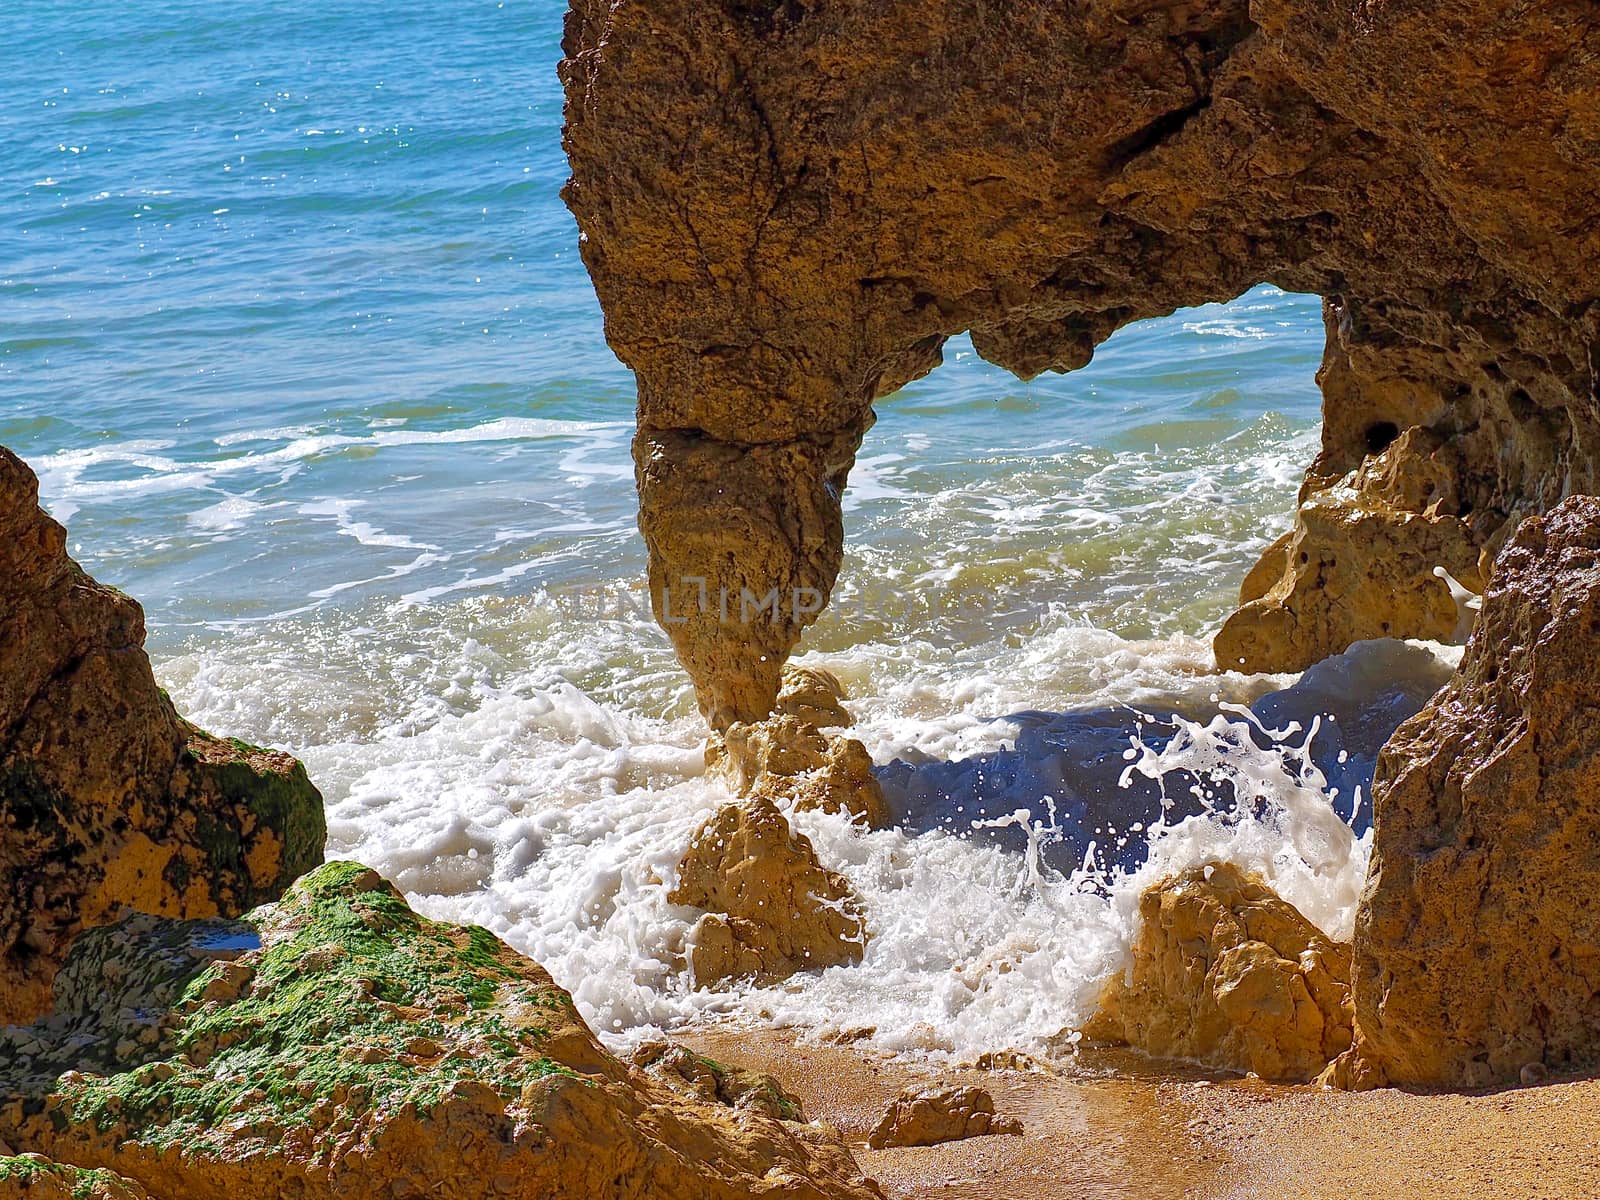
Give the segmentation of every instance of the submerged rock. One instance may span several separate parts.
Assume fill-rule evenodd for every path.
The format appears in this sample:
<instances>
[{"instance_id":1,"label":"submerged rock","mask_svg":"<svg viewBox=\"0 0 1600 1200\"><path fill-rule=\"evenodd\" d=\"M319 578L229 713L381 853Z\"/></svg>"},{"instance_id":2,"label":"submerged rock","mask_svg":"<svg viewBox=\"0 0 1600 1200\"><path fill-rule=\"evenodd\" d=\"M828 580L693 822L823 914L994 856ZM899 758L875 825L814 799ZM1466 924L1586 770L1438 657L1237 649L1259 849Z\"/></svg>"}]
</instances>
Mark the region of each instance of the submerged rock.
<instances>
[{"instance_id":1,"label":"submerged rock","mask_svg":"<svg viewBox=\"0 0 1600 1200\"><path fill-rule=\"evenodd\" d=\"M863 1200L876 1195L844 1148L815 1129L765 1116L756 1105L705 1104L652 1082L599 1047L567 996L542 969L482 930L425 921L373 872L352 863L333 863L306 875L284 898L237 921L170 922L141 918L99 931L80 942L58 980L56 1012L49 1020L7 1036L28 1039L44 1069L17 1070L14 1055L0 1061L0 1140L62 1161L114 1170L159 1196L222 1200L274 1194L359 1200L423 1195L464 1200L493 1195L542 1200L738 1200L769 1194L817 1200ZM129 1036L129 1023L153 1019L153 1036ZM110 985L138 980L126 993Z\"/></svg>"},{"instance_id":2,"label":"submerged rock","mask_svg":"<svg viewBox=\"0 0 1600 1200\"><path fill-rule=\"evenodd\" d=\"M751 979L768 984L799 972L860 961L867 936L858 901L845 878L821 866L810 840L794 832L770 799L758 795L747 802L726 805L697 831L681 864L678 884L668 897L673 902L707 910L689 933L689 961L695 986L708 987L731 979Z\"/></svg>"},{"instance_id":3,"label":"submerged rock","mask_svg":"<svg viewBox=\"0 0 1600 1200\"><path fill-rule=\"evenodd\" d=\"M1082 1031L1096 1041L1124 1043L1158 1057L1183 1058L1281 1081L1309 1081L1352 1043L1348 947L1331 941L1268 887L1227 863L1192 870L1148 889L1140 899L1140 923L1128 971L1109 980L1097 1011Z\"/></svg>"},{"instance_id":4,"label":"submerged rock","mask_svg":"<svg viewBox=\"0 0 1600 1200\"><path fill-rule=\"evenodd\" d=\"M1392 737L1380 757L1374 791L1376 818L1372 860L1354 937L1355 1046L1328 1079L1347 1086L1406 1085L1473 1087L1516 1080L1530 1063L1558 1069L1600 1064L1600 749L1600 499L1572 496L1543 517L1526 520L1496 562L1478 624L1455 679Z\"/></svg>"},{"instance_id":5,"label":"submerged rock","mask_svg":"<svg viewBox=\"0 0 1600 1200\"><path fill-rule=\"evenodd\" d=\"M984 1135L1021 1135L1024 1128L1016 1119L997 1116L992 1095L984 1089L972 1086L957 1086L907 1090L894 1100L869 1135L867 1144L873 1149L928 1146Z\"/></svg>"},{"instance_id":6,"label":"submerged rock","mask_svg":"<svg viewBox=\"0 0 1600 1200\"><path fill-rule=\"evenodd\" d=\"M36 477L20 459L0 448L0 1021L29 1020L46 1010L53 977L78 931L110 920L125 906L173 917L235 915L279 895L297 876L322 860L325 825L322 800L298 763L287 755L208 735L181 719L153 677L143 646L145 620L137 602L91 579L66 553L64 529L39 508Z\"/></svg>"}]
</instances>

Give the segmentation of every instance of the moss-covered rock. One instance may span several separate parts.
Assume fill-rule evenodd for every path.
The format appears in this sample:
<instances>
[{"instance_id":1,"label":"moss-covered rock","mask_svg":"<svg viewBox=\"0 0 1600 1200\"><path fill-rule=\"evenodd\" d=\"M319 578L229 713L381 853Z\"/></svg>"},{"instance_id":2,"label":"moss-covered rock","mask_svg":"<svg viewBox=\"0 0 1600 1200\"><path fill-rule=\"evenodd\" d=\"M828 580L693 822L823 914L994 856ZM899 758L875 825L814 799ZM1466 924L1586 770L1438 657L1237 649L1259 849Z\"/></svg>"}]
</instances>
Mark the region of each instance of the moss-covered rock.
<instances>
[{"instance_id":1,"label":"moss-covered rock","mask_svg":"<svg viewBox=\"0 0 1600 1200\"><path fill-rule=\"evenodd\" d=\"M236 1200L241 1196L292 1194L305 1197L488 1196L729 1200L753 1196L865 1198L874 1194L843 1147L807 1126L776 1119L799 1111L677 1093L606 1053L583 1024L569 996L540 968L482 929L432 922L413 912L391 886L359 864L329 863L304 877L281 899L238 920L173 921L136 916L81 937L56 982L54 1014L33 1026L0 1031L0 1113L0 1141L60 1160L117 1171L159 1195Z\"/></svg>"},{"instance_id":2,"label":"moss-covered rock","mask_svg":"<svg viewBox=\"0 0 1600 1200\"><path fill-rule=\"evenodd\" d=\"M81 1168L51 1161L37 1155L0 1157L0 1200L152 1200L148 1192L137 1184L108 1170Z\"/></svg>"},{"instance_id":3,"label":"moss-covered rock","mask_svg":"<svg viewBox=\"0 0 1600 1200\"><path fill-rule=\"evenodd\" d=\"M322 860L325 827L322 800L297 761L285 754L212 737L181 719L155 680L143 649L144 617L136 601L91 579L65 552L65 531L37 506L37 480L21 460L0 448L0 1021L31 1020L48 1009L52 979L77 933L114 919L123 906L176 918L235 916L280 894L296 877Z\"/></svg>"}]
</instances>

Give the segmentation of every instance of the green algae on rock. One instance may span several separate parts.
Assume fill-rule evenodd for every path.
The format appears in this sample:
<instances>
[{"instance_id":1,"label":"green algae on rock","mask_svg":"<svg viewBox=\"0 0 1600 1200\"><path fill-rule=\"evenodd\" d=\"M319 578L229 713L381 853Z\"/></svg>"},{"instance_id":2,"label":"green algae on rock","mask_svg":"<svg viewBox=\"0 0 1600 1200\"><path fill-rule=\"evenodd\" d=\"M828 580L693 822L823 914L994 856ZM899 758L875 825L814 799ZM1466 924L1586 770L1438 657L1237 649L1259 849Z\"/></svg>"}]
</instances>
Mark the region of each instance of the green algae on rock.
<instances>
[{"instance_id":1,"label":"green algae on rock","mask_svg":"<svg viewBox=\"0 0 1600 1200\"><path fill-rule=\"evenodd\" d=\"M321 797L298 762L286 754L212 737L182 719L155 681L144 648L144 615L136 601L91 579L66 553L65 530L39 508L37 479L20 459L0 448L0 1021L30 1020L47 1010L52 979L78 932L113 920L124 906L173 918L234 916L280 895L295 878L322 860L326 826Z\"/></svg>"},{"instance_id":2,"label":"green algae on rock","mask_svg":"<svg viewBox=\"0 0 1600 1200\"><path fill-rule=\"evenodd\" d=\"M150 1200L149 1193L136 1183L104 1169L87 1169L51 1161L37 1155L0 1156L0 1200Z\"/></svg>"},{"instance_id":3,"label":"green algae on rock","mask_svg":"<svg viewBox=\"0 0 1600 1200\"><path fill-rule=\"evenodd\" d=\"M0 1138L15 1147L127 1175L154 1193L223 1199L288 1191L308 1197L457 1196L720 1198L772 1195L817 1198L873 1197L845 1148L817 1130L768 1116L761 1107L680 1094L622 1063L596 1043L567 994L543 971L484 930L433 922L413 912L391 885L365 867L340 861L306 875L283 898L240 919L178 922L139 915L81 937L56 981L56 1012L37 1025L0 1032Z\"/></svg>"}]
</instances>

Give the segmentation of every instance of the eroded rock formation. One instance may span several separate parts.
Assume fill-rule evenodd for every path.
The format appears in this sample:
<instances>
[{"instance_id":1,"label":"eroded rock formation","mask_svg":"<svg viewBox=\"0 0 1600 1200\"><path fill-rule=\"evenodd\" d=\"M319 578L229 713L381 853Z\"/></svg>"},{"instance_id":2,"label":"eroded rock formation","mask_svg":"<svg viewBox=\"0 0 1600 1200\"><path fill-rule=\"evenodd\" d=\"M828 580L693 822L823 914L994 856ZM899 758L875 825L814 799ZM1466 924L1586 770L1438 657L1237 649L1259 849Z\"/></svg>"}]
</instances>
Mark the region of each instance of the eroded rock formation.
<instances>
[{"instance_id":1,"label":"eroded rock formation","mask_svg":"<svg viewBox=\"0 0 1600 1200\"><path fill-rule=\"evenodd\" d=\"M829 672L809 668L786 670L773 716L755 723L736 722L712 737L707 746L707 768L722 773L740 794L765 797L784 810L842 812L872 828L886 828L892 820L889 804L875 776L871 756L861 742L829 731L854 723L843 704L844 690L838 679Z\"/></svg>"},{"instance_id":2,"label":"eroded rock formation","mask_svg":"<svg viewBox=\"0 0 1600 1200\"><path fill-rule=\"evenodd\" d=\"M1148 889L1140 900L1140 924L1127 974L1112 977L1084 1033L1093 1040L1127 1044L1159 1057L1182 1058L1282 1081L1309 1081L1352 1044L1349 947L1332 942L1271 889L1227 863L1192 870Z\"/></svg>"},{"instance_id":3,"label":"eroded rock formation","mask_svg":"<svg viewBox=\"0 0 1600 1200\"><path fill-rule=\"evenodd\" d=\"M1079 367L1116 327L1268 282L1326 297L1323 449L1307 474L1301 518L1252 575L1216 649L1223 665L1300 668L1363 637L1449 634L1456 622L1436 565L1471 583L1520 518L1577 491L1600 489L1600 408L1594 401L1600 339L1600 31L1587 0L1368 4L1345 0L1104 0L1065 6L1025 0L771 0L573 0L566 40L568 191L614 349L639 377L638 479L655 602L715 727L763 718L774 703L781 661L832 586L841 558L839 494L877 398L936 366L945 338L968 329L980 354L1024 376Z\"/></svg>"},{"instance_id":4,"label":"eroded rock formation","mask_svg":"<svg viewBox=\"0 0 1600 1200\"><path fill-rule=\"evenodd\" d=\"M39 1155L0 1156L0 1200L151 1200L149 1193L132 1181L105 1170L80 1168L51 1161Z\"/></svg>"},{"instance_id":5,"label":"eroded rock formation","mask_svg":"<svg viewBox=\"0 0 1600 1200\"><path fill-rule=\"evenodd\" d=\"M799 1098L789 1092L771 1075L723 1064L683 1047L662 1041L644 1043L631 1057L632 1064L649 1073L670 1088L704 1100L758 1113L777 1119L804 1123L806 1119Z\"/></svg>"},{"instance_id":6,"label":"eroded rock formation","mask_svg":"<svg viewBox=\"0 0 1600 1200\"><path fill-rule=\"evenodd\" d=\"M709 1102L666 1088L603 1050L547 973L484 931L424 921L376 874L355 864L333 862L304 877L282 900L234 921L175 922L141 917L85 935L57 980L55 1014L32 1028L7 1030L0 1060L0 1141L77 1167L109 1168L158 1196L216 1200L287 1195L361 1200L413 1195L477 1200L488 1195L544 1200L738 1200L767 1195L807 1200L872 1200L878 1189L863 1180L845 1147L822 1131L714 1097Z\"/></svg>"},{"instance_id":7,"label":"eroded rock formation","mask_svg":"<svg viewBox=\"0 0 1600 1200\"><path fill-rule=\"evenodd\" d=\"M1600 745L1600 499L1575 497L1522 526L1498 559L1479 621L1457 676L1393 736L1379 759L1374 795L1376 817L1372 865L1357 919L1354 947L1355 1048L1329 1077L1350 1087L1393 1084L1474 1087L1560 1070L1600 1064Z\"/></svg>"},{"instance_id":8,"label":"eroded rock formation","mask_svg":"<svg viewBox=\"0 0 1600 1200\"><path fill-rule=\"evenodd\" d=\"M745 802L726 805L697 831L680 866L679 880L668 899L707 911L690 930L688 952L693 982L702 988L738 978L770 983L800 972L860 961L866 941L865 922L853 890L842 876L822 866L809 839L794 832L769 797L758 795Z\"/></svg>"},{"instance_id":9,"label":"eroded rock formation","mask_svg":"<svg viewBox=\"0 0 1600 1200\"><path fill-rule=\"evenodd\" d=\"M993 1098L987 1090L972 1086L909 1089L894 1100L868 1136L868 1145L873 1149L928 1146L985 1135L1022 1135L1023 1127L1016 1119L997 1115Z\"/></svg>"},{"instance_id":10,"label":"eroded rock formation","mask_svg":"<svg viewBox=\"0 0 1600 1200\"><path fill-rule=\"evenodd\" d=\"M299 764L287 755L212 737L184 721L155 682L143 648L144 618L138 603L90 578L65 552L65 531L38 507L37 479L22 461L0 447L0 1021L29 1020L46 1010L52 978L77 932L112 919L123 906L174 917L235 915L276 896L300 874L322 860L325 831L322 800Z\"/></svg>"}]
</instances>

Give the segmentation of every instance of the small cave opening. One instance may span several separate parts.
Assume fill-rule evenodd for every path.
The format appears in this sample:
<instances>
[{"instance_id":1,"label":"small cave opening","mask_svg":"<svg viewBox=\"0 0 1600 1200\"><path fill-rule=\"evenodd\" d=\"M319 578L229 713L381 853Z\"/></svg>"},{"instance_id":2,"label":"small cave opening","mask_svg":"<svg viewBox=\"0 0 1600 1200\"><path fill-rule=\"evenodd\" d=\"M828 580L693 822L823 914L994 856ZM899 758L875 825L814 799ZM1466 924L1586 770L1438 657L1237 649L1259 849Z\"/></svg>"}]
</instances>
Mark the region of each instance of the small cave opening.
<instances>
[{"instance_id":1,"label":"small cave opening","mask_svg":"<svg viewBox=\"0 0 1600 1200\"><path fill-rule=\"evenodd\" d=\"M1371 455L1382 454L1399 436L1400 430L1396 422L1384 420L1372 423L1366 429L1363 435L1367 454Z\"/></svg>"}]
</instances>

